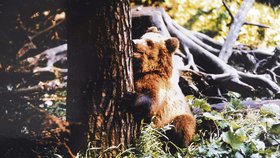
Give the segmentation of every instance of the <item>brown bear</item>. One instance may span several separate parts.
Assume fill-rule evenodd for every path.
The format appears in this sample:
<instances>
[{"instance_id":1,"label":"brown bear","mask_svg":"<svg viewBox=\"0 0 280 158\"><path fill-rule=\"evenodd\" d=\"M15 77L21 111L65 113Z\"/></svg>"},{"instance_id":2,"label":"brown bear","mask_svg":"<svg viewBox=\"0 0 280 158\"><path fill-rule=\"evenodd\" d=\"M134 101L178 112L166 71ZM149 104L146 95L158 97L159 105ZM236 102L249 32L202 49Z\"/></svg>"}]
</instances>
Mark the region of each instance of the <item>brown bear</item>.
<instances>
[{"instance_id":1,"label":"brown bear","mask_svg":"<svg viewBox=\"0 0 280 158\"><path fill-rule=\"evenodd\" d=\"M153 122L156 127L160 128L168 124L174 125L176 132L171 135L173 141L180 146L186 146L191 140L195 132L196 122L194 117L191 112L187 102L178 84L179 78L179 73L173 65L173 56L176 51L178 51L179 43L178 39L173 37L169 38L160 34L156 27L152 27L139 39L133 40L133 67L135 91L136 91L137 95L134 106L138 113L144 114L150 119L154 116Z\"/></svg>"}]
</instances>

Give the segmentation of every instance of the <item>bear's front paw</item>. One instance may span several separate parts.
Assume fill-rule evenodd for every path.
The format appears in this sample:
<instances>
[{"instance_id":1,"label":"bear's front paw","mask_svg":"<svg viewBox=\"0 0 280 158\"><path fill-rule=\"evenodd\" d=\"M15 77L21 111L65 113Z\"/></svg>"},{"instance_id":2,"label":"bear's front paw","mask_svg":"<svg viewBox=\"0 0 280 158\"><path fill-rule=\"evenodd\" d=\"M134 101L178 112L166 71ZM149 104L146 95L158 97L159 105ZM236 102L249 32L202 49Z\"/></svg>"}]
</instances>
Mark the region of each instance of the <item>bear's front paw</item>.
<instances>
[{"instance_id":1,"label":"bear's front paw","mask_svg":"<svg viewBox=\"0 0 280 158\"><path fill-rule=\"evenodd\" d=\"M123 98L121 102L121 105L124 111L132 113L136 118L141 119L145 118L144 119L148 117L150 112L150 108L152 103L152 99L149 95L145 94L130 93L126 93Z\"/></svg>"},{"instance_id":2,"label":"bear's front paw","mask_svg":"<svg viewBox=\"0 0 280 158\"><path fill-rule=\"evenodd\" d=\"M124 111L132 111L130 110L134 108L131 108L134 106L136 98L137 98L137 93L133 92L129 92L125 93L122 99L120 104Z\"/></svg>"},{"instance_id":3,"label":"bear's front paw","mask_svg":"<svg viewBox=\"0 0 280 158\"><path fill-rule=\"evenodd\" d=\"M144 118L149 116L151 104L152 104L152 99L149 95L145 94L138 94L136 98L135 97L135 101L132 108L132 112L137 116L141 118Z\"/></svg>"}]
</instances>

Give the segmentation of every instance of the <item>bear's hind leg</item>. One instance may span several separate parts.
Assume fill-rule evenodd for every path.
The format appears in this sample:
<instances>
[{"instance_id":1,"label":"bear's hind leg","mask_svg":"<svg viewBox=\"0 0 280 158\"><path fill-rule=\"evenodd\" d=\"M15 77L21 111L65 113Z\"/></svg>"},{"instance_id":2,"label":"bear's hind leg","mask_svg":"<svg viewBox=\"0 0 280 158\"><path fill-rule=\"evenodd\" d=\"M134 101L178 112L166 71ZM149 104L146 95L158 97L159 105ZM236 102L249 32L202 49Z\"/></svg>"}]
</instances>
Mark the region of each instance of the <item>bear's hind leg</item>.
<instances>
[{"instance_id":1,"label":"bear's hind leg","mask_svg":"<svg viewBox=\"0 0 280 158\"><path fill-rule=\"evenodd\" d=\"M167 132L167 136L171 139L170 140L180 147L185 147L189 144L192 139L193 135L195 134L196 122L196 121L193 115L189 114L184 114L186 115L180 115L174 118L171 124L176 128L174 129L173 129L169 132Z\"/></svg>"}]
</instances>

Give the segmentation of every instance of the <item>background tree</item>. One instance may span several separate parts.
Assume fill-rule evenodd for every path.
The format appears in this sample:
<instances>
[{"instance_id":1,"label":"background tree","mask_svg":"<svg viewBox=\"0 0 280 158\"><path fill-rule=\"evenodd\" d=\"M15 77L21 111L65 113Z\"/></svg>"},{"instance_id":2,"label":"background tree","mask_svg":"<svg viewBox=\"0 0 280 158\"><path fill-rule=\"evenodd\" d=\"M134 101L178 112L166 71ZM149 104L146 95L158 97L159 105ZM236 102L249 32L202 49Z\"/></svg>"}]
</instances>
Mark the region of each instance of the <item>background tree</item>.
<instances>
[{"instance_id":1,"label":"background tree","mask_svg":"<svg viewBox=\"0 0 280 158\"><path fill-rule=\"evenodd\" d=\"M74 153L86 149L87 142L91 142L94 147L99 147L106 148L113 145L126 144L130 144L135 135L136 124L131 116L124 113L121 104L121 100L125 93L133 91L133 85L130 61L131 37L131 28L129 0L119 0L115 1L111 0L95 1L77 1L69 1L68 6L68 57L69 67L67 111L67 120L74 124L70 127L71 135L69 142Z\"/></svg>"}]
</instances>

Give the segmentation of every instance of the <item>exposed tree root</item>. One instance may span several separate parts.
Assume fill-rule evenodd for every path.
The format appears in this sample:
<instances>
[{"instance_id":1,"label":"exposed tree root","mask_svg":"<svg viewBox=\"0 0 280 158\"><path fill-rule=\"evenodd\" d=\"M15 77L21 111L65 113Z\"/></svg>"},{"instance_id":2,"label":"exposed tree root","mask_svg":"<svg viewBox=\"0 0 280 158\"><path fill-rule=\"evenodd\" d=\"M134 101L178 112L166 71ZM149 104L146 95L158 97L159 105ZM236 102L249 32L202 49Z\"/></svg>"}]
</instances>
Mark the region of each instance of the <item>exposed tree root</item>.
<instances>
[{"instance_id":1,"label":"exposed tree root","mask_svg":"<svg viewBox=\"0 0 280 158\"><path fill-rule=\"evenodd\" d=\"M63 44L54 48L49 49L33 57L28 57L27 59L23 60L19 63L20 65L19 69L18 69L15 71L22 72L30 72L30 71L34 73L41 72L61 73L66 73L67 71L66 65L67 55L66 51L67 49L67 44ZM64 65L64 69L63 67Z\"/></svg>"},{"instance_id":2,"label":"exposed tree root","mask_svg":"<svg viewBox=\"0 0 280 158\"><path fill-rule=\"evenodd\" d=\"M66 88L67 70L66 61L67 63L67 44L63 44L61 45L47 50L32 57L28 57L19 62L17 66L13 68L12 72L4 72L0 73L0 77L3 79L1 85L5 86L10 84L15 86L11 87L9 91L8 87L6 90L0 89L0 94L15 95L22 95L31 94L38 92L43 92L60 89Z\"/></svg>"},{"instance_id":3,"label":"exposed tree root","mask_svg":"<svg viewBox=\"0 0 280 158\"><path fill-rule=\"evenodd\" d=\"M170 35L176 37L180 40L182 53L183 52L187 58L183 60L186 62L187 67L181 68L188 72L185 68L192 68L196 74L199 74L208 85L208 87L216 87L216 94L206 94L209 96L222 95L228 91L232 91L240 93L243 97L254 96L259 96L260 98L259 92L264 93L270 97L280 97L280 88L276 81L280 72L275 71L277 68L279 71L278 65L279 55L275 52L279 49L275 49L274 53L256 50L252 50L247 47L241 46L233 46L233 54L231 58L237 57L244 56L242 61L235 59L230 59L230 63L234 63L237 65L241 65L244 67L235 67L234 65L230 65L226 63L218 57L222 48L223 44L215 41L206 35L188 30L176 24L162 8L154 8L148 7L146 8L134 8L132 12L133 18L133 27L135 23L138 27L133 28L134 38L139 38L141 31L138 30L145 30L150 26L155 26L162 30L161 34ZM204 93L202 88L197 88L200 85L196 85L196 93ZM273 60L273 66L268 66L264 63L272 63ZM138 26L138 24L143 23L142 27ZM259 71L262 69L268 70L270 71ZM246 61L249 63L242 63L242 62ZM255 63L259 63L255 67ZM182 76L184 78L188 78L183 76ZM265 65L267 66L260 66Z\"/></svg>"}]
</instances>

